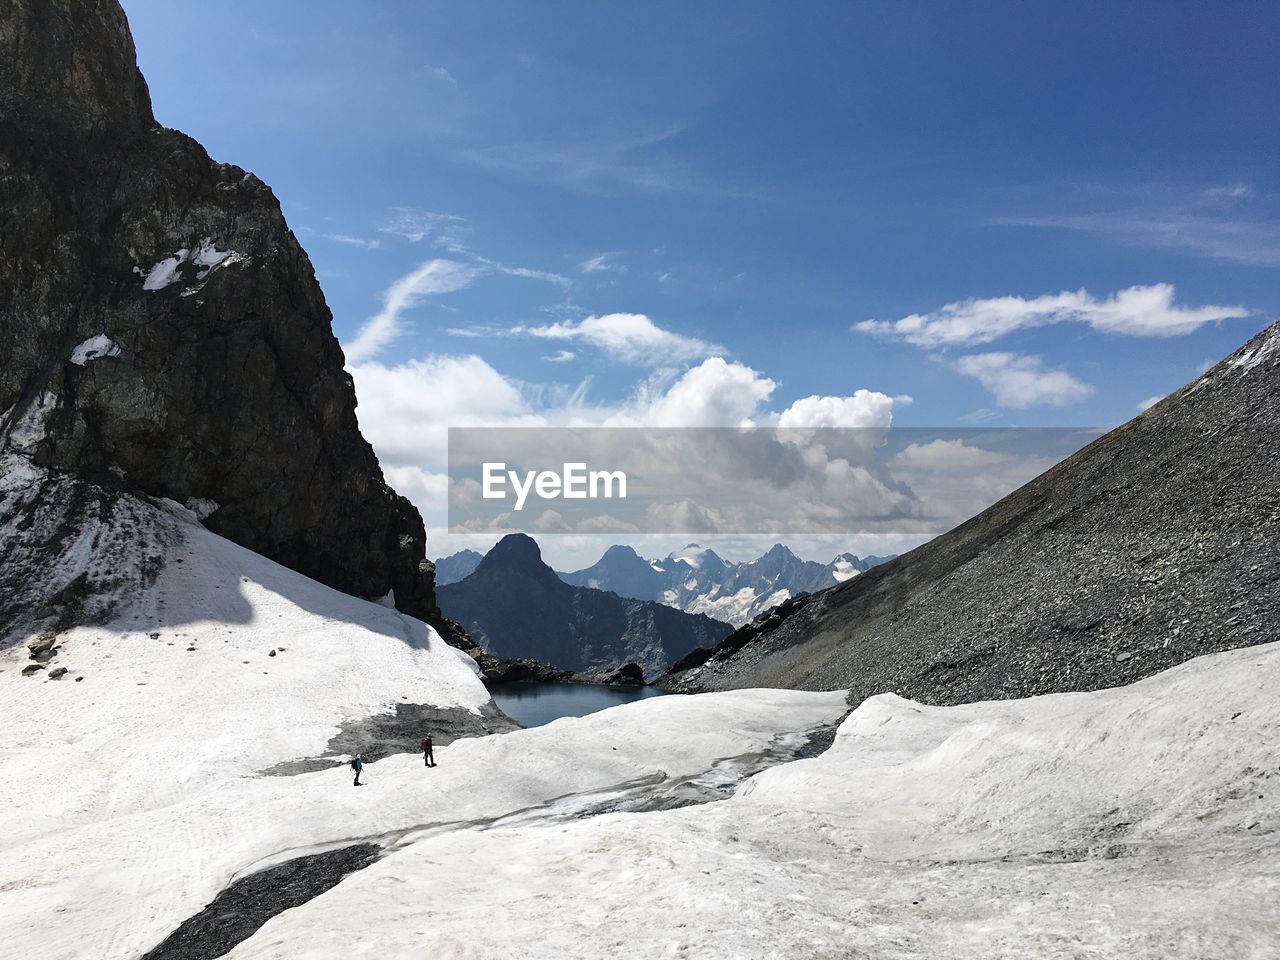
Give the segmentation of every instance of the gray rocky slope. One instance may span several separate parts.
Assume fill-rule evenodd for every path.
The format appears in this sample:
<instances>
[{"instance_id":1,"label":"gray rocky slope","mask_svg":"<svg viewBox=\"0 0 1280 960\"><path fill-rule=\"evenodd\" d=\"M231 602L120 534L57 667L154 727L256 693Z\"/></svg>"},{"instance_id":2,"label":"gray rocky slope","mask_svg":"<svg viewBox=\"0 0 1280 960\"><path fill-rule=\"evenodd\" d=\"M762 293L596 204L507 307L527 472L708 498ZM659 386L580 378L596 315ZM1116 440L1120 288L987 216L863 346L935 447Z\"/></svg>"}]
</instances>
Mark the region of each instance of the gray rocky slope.
<instances>
[{"instance_id":1,"label":"gray rocky slope","mask_svg":"<svg viewBox=\"0 0 1280 960\"><path fill-rule=\"evenodd\" d=\"M67 485L66 532L74 533L76 515L120 489L193 505L211 530L338 589L371 598L394 592L398 609L424 619L436 616L431 565L425 558L425 533L419 513L385 484L376 456L357 428L354 390L312 267L268 186L239 167L213 161L196 141L155 121L123 11L116 0L0 0L0 350L0 447L21 446L34 462L89 486ZM0 574L23 581L39 571L28 567Z\"/></svg>"},{"instance_id":2,"label":"gray rocky slope","mask_svg":"<svg viewBox=\"0 0 1280 960\"><path fill-rule=\"evenodd\" d=\"M930 703L958 703L1127 684L1204 653L1280 640L1280 325L1276 323L1194 382L1091 444L949 533L831 589L786 604L727 638L712 654L701 650L677 665L659 685L684 692L773 685L811 690L849 687L851 704L887 690Z\"/></svg>"}]
</instances>

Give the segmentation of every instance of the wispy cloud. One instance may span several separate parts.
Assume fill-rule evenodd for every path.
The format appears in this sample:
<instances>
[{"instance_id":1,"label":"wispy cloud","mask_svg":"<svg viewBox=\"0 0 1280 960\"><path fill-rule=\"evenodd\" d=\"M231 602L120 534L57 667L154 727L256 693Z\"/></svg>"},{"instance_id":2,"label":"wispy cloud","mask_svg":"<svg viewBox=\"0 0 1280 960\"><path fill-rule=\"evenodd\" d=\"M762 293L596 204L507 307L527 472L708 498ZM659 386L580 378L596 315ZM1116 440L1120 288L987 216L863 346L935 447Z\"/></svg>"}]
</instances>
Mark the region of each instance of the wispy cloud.
<instances>
[{"instance_id":1,"label":"wispy cloud","mask_svg":"<svg viewBox=\"0 0 1280 960\"><path fill-rule=\"evenodd\" d=\"M542 360L553 363L563 363L571 361L576 358L576 353L572 351L561 349L552 355L544 356Z\"/></svg>"},{"instance_id":2,"label":"wispy cloud","mask_svg":"<svg viewBox=\"0 0 1280 960\"><path fill-rule=\"evenodd\" d=\"M511 334L556 340L575 341L589 344L621 362L659 365L697 360L726 352L722 346L661 328L645 315L616 313L535 326L522 325L511 328Z\"/></svg>"},{"instance_id":3,"label":"wispy cloud","mask_svg":"<svg viewBox=\"0 0 1280 960\"><path fill-rule=\"evenodd\" d=\"M488 171L555 183L569 188L590 192L602 192L619 187L655 191L690 189L694 180L683 162L661 154L656 150L683 132L683 126L673 127L625 138L606 138L568 143L545 141L526 142L460 150L455 154L457 161Z\"/></svg>"},{"instance_id":4,"label":"wispy cloud","mask_svg":"<svg viewBox=\"0 0 1280 960\"><path fill-rule=\"evenodd\" d=\"M377 227L379 232L397 236L414 244L429 239L440 245L447 246L458 238L465 229L466 221L459 216L411 207L393 207L389 217Z\"/></svg>"},{"instance_id":5,"label":"wispy cloud","mask_svg":"<svg viewBox=\"0 0 1280 960\"><path fill-rule=\"evenodd\" d=\"M451 74L449 70L442 66L428 66L427 69L430 74L452 86L457 87L458 83L457 79Z\"/></svg>"},{"instance_id":6,"label":"wispy cloud","mask_svg":"<svg viewBox=\"0 0 1280 960\"><path fill-rule=\"evenodd\" d=\"M1213 258L1254 266L1280 267L1280 227L1274 224L1177 213L1158 215L1129 212L1065 216L1006 218L992 222L1002 225L1063 229L1109 236L1129 246L1176 249Z\"/></svg>"},{"instance_id":7,"label":"wispy cloud","mask_svg":"<svg viewBox=\"0 0 1280 960\"><path fill-rule=\"evenodd\" d=\"M482 271L472 265L443 259L433 259L422 264L412 272L396 280L384 291L382 308L361 327L353 341L345 346L347 361L354 363L372 358L401 332L401 314L428 297L461 290L471 284Z\"/></svg>"},{"instance_id":8,"label":"wispy cloud","mask_svg":"<svg viewBox=\"0 0 1280 960\"><path fill-rule=\"evenodd\" d=\"M392 209L390 217L378 227L378 231L399 237L412 243L427 241L455 256L464 257L483 267L506 275L548 282L563 288L571 284L569 277L554 272L504 263L476 253L466 239L470 228L466 220L460 216L410 207L397 207Z\"/></svg>"},{"instance_id":9,"label":"wispy cloud","mask_svg":"<svg viewBox=\"0 0 1280 960\"><path fill-rule=\"evenodd\" d=\"M1083 200L1068 201L1077 210L1061 210L989 219L989 225L1076 231L1106 237L1127 246L1167 249L1253 266L1280 267L1280 225L1261 203L1254 189L1245 183L1230 183L1178 194L1145 186L1122 190L1084 189ZM1079 210L1080 205L1094 206L1101 203L1106 209Z\"/></svg>"},{"instance_id":10,"label":"wispy cloud","mask_svg":"<svg viewBox=\"0 0 1280 960\"><path fill-rule=\"evenodd\" d=\"M1041 357L1022 355L1006 352L992 352L959 357L951 364L958 372L975 378L991 392L1001 406L1019 408L1041 405L1059 406L1084 400L1093 394L1094 388L1064 371L1047 369Z\"/></svg>"},{"instance_id":11,"label":"wispy cloud","mask_svg":"<svg viewBox=\"0 0 1280 960\"><path fill-rule=\"evenodd\" d=\"M604 252L595 255L579 263L579 270L584 273L615 272L627 272L626 265L615 262L618 254L613 252Z\"/></svg>"},{"instance_id":12,"label":"wispy cloud","mask_svg":"<svg viewBox=\"0 0 1280 960\"><path fill-rule=\"evenodd\" d=\"M1175 289L1171 283L1129 287L1101 300L1082 290L1048 294L1030 299L1014 296L967 300L950 303L931 313L910 315L893 321L869 320L854 324L857 331L900 340L926 348L983 344L1019 330L1066 322L1084 323L1101 332L1146 337L1170 337L1189 333L1208 323L1249 316L1250 311L1242 306L1218 306L1188 307L1174 304Z\"/></svg>"},{"instance_id":13,"label":"wispy cloud","mask_svg":"<svg viewBox=\"0 0 1280 960\"><path fill-rule=\"evenodd\" d=\"M567 277L558 273L518 266L512 266L475 254L469 254L474 261L506 275L529 279L534 279L548 282L563 288L569 286L572 281Z\"/></svg>"},{"instance_id":14,"label":"wispy cloud","mask_svg":"<svg viewBox=\"0 0 1280 960\"><path fill-rule=\"evenodd\" d=\"M581 262L577 267L582 273L589 274L616 273L625 274L627 270L626 265L617 261L617 253L596 253L596 255Z\"/></svg>"},{"instance_id":15,"label":"wispy cloud","mask_svg":"<svg viewBox=\"0 0 1280 960\"><path fill-rule=\"evenodd\" d=\"M369 250L377 249L380 245L380 241L376 239L369 239L338 233L328 233L321 235L326 239L336 242Z\"/></svg>"}]
</instances>

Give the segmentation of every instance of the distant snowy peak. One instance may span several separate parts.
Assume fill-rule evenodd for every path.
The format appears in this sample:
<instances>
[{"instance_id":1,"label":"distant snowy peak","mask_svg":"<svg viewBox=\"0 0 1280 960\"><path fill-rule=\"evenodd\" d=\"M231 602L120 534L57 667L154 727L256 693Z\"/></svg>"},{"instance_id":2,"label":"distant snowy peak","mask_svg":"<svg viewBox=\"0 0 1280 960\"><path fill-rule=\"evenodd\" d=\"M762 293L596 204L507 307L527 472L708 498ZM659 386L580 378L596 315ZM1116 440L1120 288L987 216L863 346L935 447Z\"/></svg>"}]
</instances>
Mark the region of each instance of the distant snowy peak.
<instances>
[{"instance_id":1,"label":"distant snowy peak","mask_svg":"<svg viewBox=\"0 0 1280 960\"><path fill-rule=\"evenodd\" d=\"M837 582L843 582L852 578L868 568L861 565L864 561L860 560L856 555L846 553L838 556L827 566L833 580Z\"/></svg>"},{"instance_id":2,"label":"distant snowy peak","mask_svg":"<svg viewBox=\"0 0 1280 960\"><path fill-rule=\"evenodd\" d=\"M458 582L471 574L479 565L483 559L483 555L473 550L465 549L459 552L435 561L436 571L436 583L438 587Z\"/></svg>"},{"instance_id":3,"label":"distant snowy peak","mask_svg":"<svg viewBox=\"0 0 1280 960\"><path fill-rule=\"evenodd\" d=\"M691 543L660 560L643 559L630 547L612 545L595 565L559 576L567 583L612 591L622 596L657 601L690 613L702 613L738 626L751 621L791 597L832 587L889 558L861 558L846 552L825 565L801 559L785 545L778 542L759 558L741 563L727 562L710 549Z\"/></svg>"}]
</instances>

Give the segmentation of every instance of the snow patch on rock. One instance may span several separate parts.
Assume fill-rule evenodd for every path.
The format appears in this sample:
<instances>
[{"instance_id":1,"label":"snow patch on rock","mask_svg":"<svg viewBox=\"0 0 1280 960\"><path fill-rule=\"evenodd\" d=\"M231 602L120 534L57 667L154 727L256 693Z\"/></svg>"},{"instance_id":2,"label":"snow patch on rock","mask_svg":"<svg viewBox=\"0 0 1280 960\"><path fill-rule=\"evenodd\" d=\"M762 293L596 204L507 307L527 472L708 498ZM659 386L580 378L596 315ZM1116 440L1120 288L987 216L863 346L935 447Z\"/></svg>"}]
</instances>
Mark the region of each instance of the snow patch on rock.
<instances>
[{"instance_id":1,"label":"snow patch on rock","mask_svg":"<svg viewBox=\"0 0 1280 960\"><path fill-rule=\"evenodd\" d=\"M188 262L196 266L195 279L198 283L204 281L214 269L247 259L242 255L231 250L219 251L211 238L204 238L195 249L181 248L174 255L157 262L145 275L141 267L135 267L133 272L144 276L143 289L150 291L160 290L183 279L181 267Z\"/></svg>"},{"instance_id":2,"label":"snow patch on rock","mask_svg":"<svg viewBox=\"0 0 1280 960\"><path fill-rule=\"evenodd\" d=\"M91 361L107 357L115 357L120 355L120 347L116 344L105 334L99 334L83 341L74 348L69 359L72 364L83 366Z\"/></svg>"},{"instance_id":3,"label":"snow patch on rock","mask_svg":"<svg viewBox=\"0 0 1280 960\"><path fill-rule=\"evenodd\" d=\"M48 416L56 408L58 400L57 395L50 391L42 391L29 405L23 413L10 427L6 439L8 449L22 453L30 452L45 436ZM13 412L12 407L0 416L0 423L4 423Z\"/></svg>"},{"instance_id":4,"label":"snow patch on rock","mask_svg":"<svg viewBox=\"0 0 1280 960\"><path fill-rule=\"evenodd\" d=\"M1280 354L1280 330L1271 334L1260 344L1251 350L1247 350L1238 357L1231 361L1230 365L1232 369L1238 370L1242 373L1247 373L1267 360Z\"/></svg>"}]
</instances>

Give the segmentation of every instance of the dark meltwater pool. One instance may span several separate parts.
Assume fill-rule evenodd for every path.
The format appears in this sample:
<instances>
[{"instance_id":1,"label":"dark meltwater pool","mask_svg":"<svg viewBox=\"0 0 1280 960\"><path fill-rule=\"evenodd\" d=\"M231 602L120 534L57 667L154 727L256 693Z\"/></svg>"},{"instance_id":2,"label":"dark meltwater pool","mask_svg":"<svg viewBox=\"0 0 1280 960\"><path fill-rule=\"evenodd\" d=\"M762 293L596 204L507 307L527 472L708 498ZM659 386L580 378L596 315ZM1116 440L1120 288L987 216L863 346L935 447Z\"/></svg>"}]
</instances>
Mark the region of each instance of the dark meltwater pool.
<instances>
[{"instance_id":1,"label":"dark meltwater pool","mask_svg":"<svg viewBox=\"0 0 1280 960\"><path fill-rule=\"evenodd\" d=\"M564 716L582 716L617 705L656 696L664 695L664 691L649 687L619 687L585 684L551 683L512 683L493 685L490 691L498 707L509 716L526 727L540 726Z\"/></svg>"}]
</instances>

